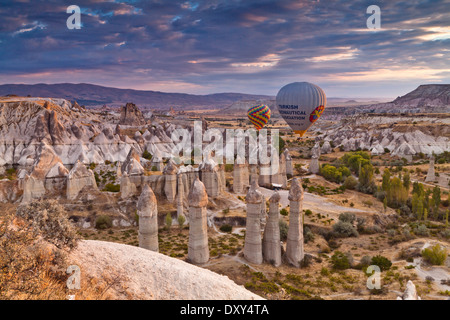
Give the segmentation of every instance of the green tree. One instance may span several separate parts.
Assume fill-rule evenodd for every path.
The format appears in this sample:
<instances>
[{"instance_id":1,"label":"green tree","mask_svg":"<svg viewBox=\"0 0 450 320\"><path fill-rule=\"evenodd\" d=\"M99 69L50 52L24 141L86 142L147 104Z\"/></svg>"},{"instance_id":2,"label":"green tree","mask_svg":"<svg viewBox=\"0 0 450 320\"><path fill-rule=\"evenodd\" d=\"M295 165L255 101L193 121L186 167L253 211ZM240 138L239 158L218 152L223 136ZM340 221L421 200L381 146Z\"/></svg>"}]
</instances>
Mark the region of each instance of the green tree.
<instances>
[{"instance_id":1,"label":"green tree","mask_svg":"<svg viewBox=\"0 0 450 320\"><path fill-rule=\"evenodd\" d=\"M434 265L442 265L446 259L447 257L447 252L445 248L446 247L442 247L438 244L434 245L436 246L426 248L422 251L422 255L425 260Z\"/></svg>"},{"instance_id":2,"label":"green tree","mask_svg":"<svg viewBox=\"0 0 450 320\"><path fill-rule=\"evenodd\" d=\"M168 229L170 229L170 228L172 224L172 219L170 211L169 214L168 212L165 218L165 222Z\"/></svg>"},{"instance_id":3,"label":"green tree","mask_svg":"<svg viewBox=\"0 0 450 320\"><path fill-rule=\"evenodd\" d=\"M409 194L409 192L410 187L411 183L410 175L407 171L403 177L403 185Z\"/></svg>"},{"instance_id":4,"label":"green tree","mask_svg":"<svg viewBox=\"0 0 450 320\"><path fill-rule=\"evenodd\" d=\"M391 178L390 170L387 168L385 168L382 178L382 189L383 191L388 192L390 188L390 184Z\"/></svg>"},{"instance_id":5,"label":"green tree","mask_svg":"<svg viewBox=\"0 0 450 320\"><path fill-rule=\"evenodd\" d=\"M434 214L436 214L441 203L441 191L439 186L435 186L433 189L432 195L433 205L433 210Z\"/></svg>"}]
</instances>

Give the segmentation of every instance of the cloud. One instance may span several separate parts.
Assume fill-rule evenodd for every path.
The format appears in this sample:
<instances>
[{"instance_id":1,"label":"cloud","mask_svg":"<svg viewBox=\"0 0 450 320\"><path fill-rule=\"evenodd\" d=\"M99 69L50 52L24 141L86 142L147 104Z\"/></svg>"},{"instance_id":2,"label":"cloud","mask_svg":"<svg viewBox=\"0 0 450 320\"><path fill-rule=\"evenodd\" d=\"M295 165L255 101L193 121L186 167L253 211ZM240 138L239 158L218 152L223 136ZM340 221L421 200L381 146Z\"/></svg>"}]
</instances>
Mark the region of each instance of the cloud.
<instances>
[{"instance_id":1,"label":"cloud","mask_svg":"<svg viewBox=\"0 0 450 320\"><path fill-rule=\"evenodd\" d=\"M65 27L68 15L60 1L32 1L26 5L7 0L0 10L0 68L3 74L2 81L23 81L27 75L40 75L29 78L36 82L74 81L151 89L156 88L163 91L184 90L194 93L211 93L225 90L276 95L278 88L291 81L313 81L329 90L340 90L341 94L351 94L357 84L359 93L370 95L375 82L382 89L381 81L385 80L385 91L394 93L397 87L409 86L412 90L423 81L449 82L449 74L438 70L447 70L450 63L450 31L448 27L450 8L445 0L411 0L380 3L382 29L374 31L366 28L368 1L246 0L150 1L130 0L126 1L78 0L77 4L82 10L82 30L69 30Z\"/></svg>"}]
</instances>

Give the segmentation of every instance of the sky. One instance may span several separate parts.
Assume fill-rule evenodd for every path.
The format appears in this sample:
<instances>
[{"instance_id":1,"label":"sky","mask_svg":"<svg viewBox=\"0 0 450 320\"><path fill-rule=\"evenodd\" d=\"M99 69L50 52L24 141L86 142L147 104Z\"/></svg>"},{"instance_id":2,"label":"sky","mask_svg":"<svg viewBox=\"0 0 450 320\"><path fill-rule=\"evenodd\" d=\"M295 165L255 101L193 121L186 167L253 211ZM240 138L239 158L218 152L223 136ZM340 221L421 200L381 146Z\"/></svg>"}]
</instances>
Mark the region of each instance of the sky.
<instances>
[{"instance_id":1,"label":"sky","mask_svg":"<svg viewBox=\"0 0 450 320\"><path fill-rule=\"evenodd\" d=\"M394 98L405 94L422 84L450 83L450 0L365 1L335 0L196 0L186 1L166 0L88 1L84 0L56 1L25 0L17 1L0 0L0 84L21 83L89 83L120 88L201 94L228 92L275 95L282 86L295 81L308 81L320 86L329 97L370 97ZM81 29L68 29L66 22L71 15L65 11L69 5L77 5L81 10ZM373 14L366 11L371 4L380 7L380 29L369 29L366 22Z\"/></svg>"}]
</instances>

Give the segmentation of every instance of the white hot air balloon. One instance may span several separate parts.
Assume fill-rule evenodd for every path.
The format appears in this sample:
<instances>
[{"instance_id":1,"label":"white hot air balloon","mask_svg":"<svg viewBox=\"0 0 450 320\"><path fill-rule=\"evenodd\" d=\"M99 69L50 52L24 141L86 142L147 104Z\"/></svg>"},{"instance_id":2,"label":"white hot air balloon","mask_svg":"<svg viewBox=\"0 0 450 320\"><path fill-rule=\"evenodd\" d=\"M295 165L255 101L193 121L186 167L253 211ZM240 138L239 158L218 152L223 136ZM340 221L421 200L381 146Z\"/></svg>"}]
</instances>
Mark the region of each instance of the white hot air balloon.
<instances>
[{"instance_id":1,"label":"white hot air balloon","mask_svg":"<svg viewBox=\"0 0 450 320\"><path fill-rule=\"evenodd\" d=\"M306 82L296 82L287 85L280 89L276 98L276 103L279 111L284 120L287 122L293 131L301 136L303 136L308 129L322 114L326 105L326 97L324 91L319 87L313 84Z\"/></svg>"}]
</instances>

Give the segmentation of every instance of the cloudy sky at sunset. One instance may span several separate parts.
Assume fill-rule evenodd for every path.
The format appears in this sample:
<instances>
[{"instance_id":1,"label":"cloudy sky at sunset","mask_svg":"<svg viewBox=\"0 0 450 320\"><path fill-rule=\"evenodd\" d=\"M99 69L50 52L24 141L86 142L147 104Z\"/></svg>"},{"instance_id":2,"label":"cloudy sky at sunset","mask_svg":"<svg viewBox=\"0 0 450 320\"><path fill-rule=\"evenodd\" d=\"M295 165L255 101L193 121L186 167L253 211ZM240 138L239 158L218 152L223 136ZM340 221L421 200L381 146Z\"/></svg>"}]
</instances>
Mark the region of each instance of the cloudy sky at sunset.
<instances>
[{"instance_id":1,"label":"cloudy sky at sunset","mask_svg":"<svg viewBox=\"0 0 450 320\"><path fill-rule=\"evenodd\" d=\"M105 1L98 0L42 1L2 1L0 3L0 84L19 83L89 83L113 87L201 94L229 92L275 95L283 85L296 81L310 81L322 87L329 97L396 97L412 90L421 84L450 83L450 0L360 1L338 0L216 0L200 1L151 0ZM66 26L67 15L66 10L69 5L78 5L81 9L82 29L69 30ZM381 29L374 31L366 27L368 5L378 5L381 9Z\"/></svg>"}]
</instances>

